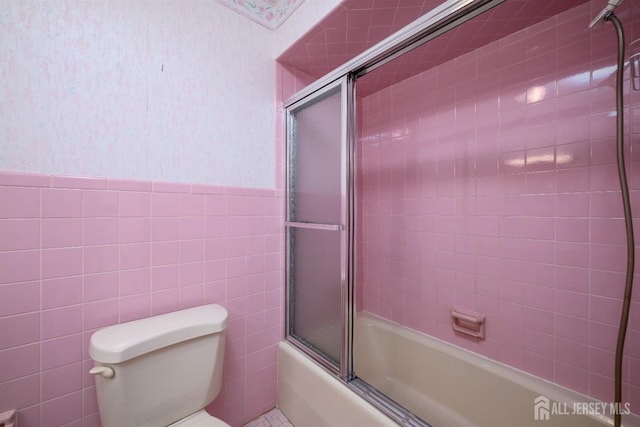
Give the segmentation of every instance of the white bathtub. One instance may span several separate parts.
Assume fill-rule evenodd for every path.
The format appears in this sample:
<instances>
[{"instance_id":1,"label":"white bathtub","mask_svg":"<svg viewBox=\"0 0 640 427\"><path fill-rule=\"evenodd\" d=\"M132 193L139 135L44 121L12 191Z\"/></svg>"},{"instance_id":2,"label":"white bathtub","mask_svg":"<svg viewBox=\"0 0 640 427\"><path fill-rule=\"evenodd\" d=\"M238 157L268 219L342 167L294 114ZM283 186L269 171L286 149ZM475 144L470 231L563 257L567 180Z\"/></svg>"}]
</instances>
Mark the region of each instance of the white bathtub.
<instances>
[{"instance_id":1,"label":"white bathtub","mask_svg":"<svg viewBox=\"0 0 640 427\"><path fill-rule=\"evenodd\" d=\"M562 427L596 427L614 424L610 418L600 415L593 399L452 345L365 313L359 313L356 321L355 342L355 370L357 375L393 399L409 408L417 415L435 427L456 426L499 427L503 426ZM326 372L289 344L282 343L279 350L278 373L278 406L296 427L386 426L397 425L379 411L352 392L347 386ZM623 416L623 426L640 426L640 417L632 414ZM544 417L545 407L549 408L549 419L534 420L534 399L538 397L539 417ZM582 410L583 414L576 414L577 410Z\"/></svg>"}]
</instances>

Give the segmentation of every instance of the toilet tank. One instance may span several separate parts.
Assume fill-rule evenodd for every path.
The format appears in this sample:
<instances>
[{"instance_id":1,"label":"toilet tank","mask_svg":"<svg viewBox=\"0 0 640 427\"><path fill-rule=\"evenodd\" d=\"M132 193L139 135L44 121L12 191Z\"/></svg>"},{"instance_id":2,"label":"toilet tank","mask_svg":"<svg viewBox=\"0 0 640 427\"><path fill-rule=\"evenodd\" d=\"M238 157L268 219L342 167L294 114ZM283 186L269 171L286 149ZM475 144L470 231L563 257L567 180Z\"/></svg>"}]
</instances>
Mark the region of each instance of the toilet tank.
<instances>
[{"instance_id":1,"label":"toilet tank","mask_svg":"<svg viewBox=\"0 0 640 427\"><path fill-rule=\"evenodd\" d=\"M90 342L90 354L96 366L107 366L113 369L114 375L110 378L96 375L96 387L102 427L147 426L151 427L166 426L202 409L212 402L220 391L223 365L224 337L228 315L226 309L219 305L212 304L179 311L107 327L94 333Z\"/></svg>"}]
</instances>

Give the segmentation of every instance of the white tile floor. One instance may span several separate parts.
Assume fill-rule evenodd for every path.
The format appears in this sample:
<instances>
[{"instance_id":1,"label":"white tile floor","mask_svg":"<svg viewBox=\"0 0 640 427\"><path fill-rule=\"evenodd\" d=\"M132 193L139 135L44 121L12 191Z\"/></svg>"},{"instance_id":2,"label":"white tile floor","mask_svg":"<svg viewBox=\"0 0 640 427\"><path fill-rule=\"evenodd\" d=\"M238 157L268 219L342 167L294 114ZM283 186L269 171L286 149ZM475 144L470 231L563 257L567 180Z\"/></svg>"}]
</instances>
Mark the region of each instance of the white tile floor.
<instances>
[{"instance_id":1,"label":"white tile floor","mask_svg":"<svg viewBox=\"0 0 640 427\"><path fill-rule=\"evenodd\" d=\"M243 426L245 427L294 427L281 411L276 408L253 420Z\"/></svg>"}]
</instances>

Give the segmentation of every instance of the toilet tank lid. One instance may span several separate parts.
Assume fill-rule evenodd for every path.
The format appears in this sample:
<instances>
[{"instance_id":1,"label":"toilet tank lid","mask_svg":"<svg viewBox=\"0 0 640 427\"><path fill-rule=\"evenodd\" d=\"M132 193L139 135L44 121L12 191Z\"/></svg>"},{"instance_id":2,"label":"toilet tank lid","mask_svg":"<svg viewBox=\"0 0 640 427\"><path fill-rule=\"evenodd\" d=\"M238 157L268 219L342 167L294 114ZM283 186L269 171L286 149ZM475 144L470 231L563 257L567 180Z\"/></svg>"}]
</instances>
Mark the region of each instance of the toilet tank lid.
<instances>
[{"instance_id":1,"label":"toilet tank lid","mask_svg":"<svg viewBox=\"0 0 640 427\"><path fill-rule=\"evenodd\" d=\"M211 304L114 325L97 331L91 336L89 353L93 360L103 363L120 363L152 351L180 342L210 334L225 331L227 323L228 313L224 307L216 304Z\"/></svg>"}]
</instances>

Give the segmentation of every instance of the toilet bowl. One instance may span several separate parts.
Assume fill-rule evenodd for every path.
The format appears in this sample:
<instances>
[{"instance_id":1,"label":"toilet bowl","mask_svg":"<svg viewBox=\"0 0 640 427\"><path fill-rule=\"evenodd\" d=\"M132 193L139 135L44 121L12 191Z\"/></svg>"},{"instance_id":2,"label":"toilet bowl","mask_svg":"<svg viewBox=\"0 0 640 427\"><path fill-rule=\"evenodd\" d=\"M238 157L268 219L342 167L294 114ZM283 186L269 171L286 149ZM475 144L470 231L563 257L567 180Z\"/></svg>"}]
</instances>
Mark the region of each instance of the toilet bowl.
<instances>
[{"instance_id":1,"label":"toilet bowl","mask_svg":"<svg viewBox=\"0 0 640 427\"><path fill-rule=\"evenodd\" d=\"M151 317L108 327L95 332L91 337L89 353L96 364L90 372L95 375L100 418L103 427L156 427L160 426L201 427L229 427L226 423L208 414L204 408L214 400L221 388L225 335L228 313L221 305L211 304Z\"/></svg>"}]
</instances>

